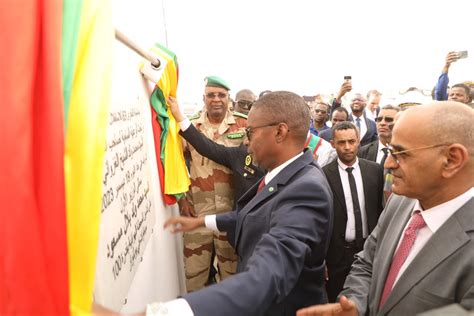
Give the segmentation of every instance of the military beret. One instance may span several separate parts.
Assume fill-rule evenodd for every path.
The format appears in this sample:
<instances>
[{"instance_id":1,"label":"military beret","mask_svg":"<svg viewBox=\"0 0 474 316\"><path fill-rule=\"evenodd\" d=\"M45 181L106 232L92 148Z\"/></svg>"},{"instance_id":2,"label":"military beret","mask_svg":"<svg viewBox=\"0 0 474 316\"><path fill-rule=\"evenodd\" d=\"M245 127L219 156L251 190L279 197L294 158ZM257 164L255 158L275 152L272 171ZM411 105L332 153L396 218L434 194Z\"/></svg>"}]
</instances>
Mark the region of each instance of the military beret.
<instances>
[{"instance_id":1,"label":"military beret","mask_svg":"<svg viewBox=\"0 0 474 316\"><path fill-rule=\"evenodd\" d=\"M222 79L216 76L207 76L204 81L205 81L205 86L214 87L219 87L223 88L227 90L230 90L230 88L228 84Z\"/></svg>"}]
</instances>

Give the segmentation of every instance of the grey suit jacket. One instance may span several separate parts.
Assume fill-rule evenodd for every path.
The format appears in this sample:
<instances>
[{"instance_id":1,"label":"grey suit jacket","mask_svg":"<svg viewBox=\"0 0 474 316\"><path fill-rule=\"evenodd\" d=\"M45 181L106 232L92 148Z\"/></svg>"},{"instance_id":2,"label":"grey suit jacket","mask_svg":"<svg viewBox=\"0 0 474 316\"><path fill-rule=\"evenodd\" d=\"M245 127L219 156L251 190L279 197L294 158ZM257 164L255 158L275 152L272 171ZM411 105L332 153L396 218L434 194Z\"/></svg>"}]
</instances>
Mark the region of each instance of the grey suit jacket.
<instances>
[{"instance_id":1,"label":"grey suit jacket","mask_svg":"<svg viewBox=\"0 0 474 316\"><path fill-rule=\"evenodd\" d=\"M340 293L355 301L359 309L359 315L412 315L454 303L458 303L466 309L474 309L474 199L472 198L452 215L437 231L428 241L401 276L381 310L378 307L385 281L391 262L392 257L404 228L410 217L415 200L392 194L377 226L367 240L362 251L358 254L344 285L344 290Z\"/></svg>"}]
</instances>

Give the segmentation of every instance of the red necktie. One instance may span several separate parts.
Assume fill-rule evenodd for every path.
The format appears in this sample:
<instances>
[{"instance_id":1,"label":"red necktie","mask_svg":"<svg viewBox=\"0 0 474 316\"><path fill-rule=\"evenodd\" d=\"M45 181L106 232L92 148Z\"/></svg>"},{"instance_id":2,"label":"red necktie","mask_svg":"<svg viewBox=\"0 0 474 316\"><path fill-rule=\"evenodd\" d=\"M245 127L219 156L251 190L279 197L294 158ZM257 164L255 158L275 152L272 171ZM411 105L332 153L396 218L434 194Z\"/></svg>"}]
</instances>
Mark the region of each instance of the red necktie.
<instances>
[{"instance_id":1,"label":"red necktie","mask_svg":"<svg viewBox=\"0 0 474 316\"><path fill-rule=\"evenodd\" d=\"M403 238L392 260L392 262L385 284L382 296L379 304L379 308L381 308L387 299L391 292L395 281L400 269L407 258L413 245L416 238L417 232L420 229L427 225L426 224L420 212L415 212L412 217L410 223L404 233Z\"/></svg>"},{"instance_id":2,"label":"red necktie","mask_svg":"<svg viewBox=\"0 0 474 316\"><path fill-rule=\"evenodd\" d=\"M265 183L265 178L261 178L263 179L261 180L257 189L257 193L258 193L263 189L266 184Z\"/></svg>"}]
</instances>

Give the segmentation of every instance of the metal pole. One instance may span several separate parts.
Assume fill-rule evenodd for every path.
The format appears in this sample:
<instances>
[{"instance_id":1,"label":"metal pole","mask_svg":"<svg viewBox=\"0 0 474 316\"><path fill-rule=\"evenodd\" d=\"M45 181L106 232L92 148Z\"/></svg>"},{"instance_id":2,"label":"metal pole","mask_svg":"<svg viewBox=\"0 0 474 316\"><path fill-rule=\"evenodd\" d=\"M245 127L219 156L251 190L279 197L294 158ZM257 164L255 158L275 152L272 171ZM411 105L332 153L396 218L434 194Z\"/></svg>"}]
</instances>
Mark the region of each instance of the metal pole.
<instances>
[{"instance_id":1,"label":"metal pole","mask_svg":"<svg viewBox=\"0 0 474 316\"><path fill-rule=\"evenodd\" d=\"M127 37L120 31L116 29L115 30L115 35L116 39L137 53L141 56L149 61L150 61L151 65L156 68L159 68L161 64L160 60L150 54L146 51L142 49L135 43Z\"/></svg>"}]
</instances>

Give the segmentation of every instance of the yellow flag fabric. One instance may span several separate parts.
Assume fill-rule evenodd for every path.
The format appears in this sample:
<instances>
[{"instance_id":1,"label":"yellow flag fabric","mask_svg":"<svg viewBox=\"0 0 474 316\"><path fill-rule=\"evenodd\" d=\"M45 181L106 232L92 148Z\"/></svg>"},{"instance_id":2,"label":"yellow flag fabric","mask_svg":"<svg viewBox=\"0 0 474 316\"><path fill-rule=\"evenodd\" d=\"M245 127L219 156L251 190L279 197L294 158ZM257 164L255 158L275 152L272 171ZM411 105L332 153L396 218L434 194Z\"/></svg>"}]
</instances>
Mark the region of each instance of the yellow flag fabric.
<instances>
[{"instance_id":1,"label":"yellow flag fabric","mask_svg":"<svg viewBox=\"0 0 474 316\"><path fill-rule=\"evenodd\" d=\"M167 105L166 110L169 118L169 122L166 139L164 146L164 193L168 195L174 195L186 192L189 190L190 181L183 154L183 146L181 137L179 135L180 128ZM158 44L150 50L161 60L166 60L165 68L157 86L162 92L165 105L169 96L176 97L178 81L178 66L175 55L166 48Z\"/></svg>"},{"instance_id":2,"label":"yellow flag fabric","mask_svg":"<svg viewBox=\"0 0 474 316\"><path fill-rule=\"evenodd\" d=\"M68 240L70 303L71 315L80 315L90 313L92 302L98 241L102 191L103 162L105 153L106 135L106 129L110 102L114 33L111 4L109 0L84 0L82 8L78 42L72 86L68 122L68 128L66 132L65 170Z\"/></svg>"}]
</instances>

